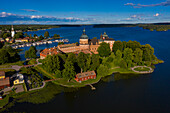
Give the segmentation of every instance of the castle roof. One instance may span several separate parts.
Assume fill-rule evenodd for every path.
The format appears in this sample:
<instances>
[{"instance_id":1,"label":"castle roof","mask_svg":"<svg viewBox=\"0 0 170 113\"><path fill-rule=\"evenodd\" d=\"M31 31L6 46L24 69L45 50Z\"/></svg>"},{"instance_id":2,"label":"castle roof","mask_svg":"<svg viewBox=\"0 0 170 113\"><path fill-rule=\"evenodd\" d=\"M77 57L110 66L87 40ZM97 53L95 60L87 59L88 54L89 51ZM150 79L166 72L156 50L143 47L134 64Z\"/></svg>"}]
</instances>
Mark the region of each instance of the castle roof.
<instances>
[{"instance_id":1,"label":"castle roof","mask_svg":"<svg viewBox=\"0 0 170 113\"><path fill-rule=\"evenodd\" d=\"M86 35L85 30L84 28L83 33L80 38L81 39L88 39L90 38Z\"/></svg>"},{"instance_id":2,"label":"castle roof","mask_svg":"<svg viewBox=\"0 0 170 113\"><path fill-rule=\"evenodd\" d=\"M96 45L96 42L98 45L99 39L90 39L89 41L89 45L94 44L92 45Z\"/></svg>"},{"instance_id":3,"label":"castle roof","mask_svg":"<svg viewBox=\"0 0 170 113\"><path fill-rule=\"evenodd\" d=\"M103 37L107 37L109 36L105 33L107 32L104 32Z\"/></svg>"}]
</instances>

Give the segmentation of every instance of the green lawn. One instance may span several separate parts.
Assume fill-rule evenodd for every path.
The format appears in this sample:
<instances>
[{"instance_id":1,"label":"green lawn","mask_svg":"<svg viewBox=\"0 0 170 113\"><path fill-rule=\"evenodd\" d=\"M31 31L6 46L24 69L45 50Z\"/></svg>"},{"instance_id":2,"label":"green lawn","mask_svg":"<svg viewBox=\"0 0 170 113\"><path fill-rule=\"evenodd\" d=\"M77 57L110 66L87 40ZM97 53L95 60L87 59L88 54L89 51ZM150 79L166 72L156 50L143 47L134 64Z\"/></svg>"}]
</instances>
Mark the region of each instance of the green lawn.
<instances>
[{"instance_id":1,"label":"green lawn","mask_svg":"<svg viewBox=\"0 0 170 113\"><path fill-rule=\"evenodd\" d=\"M22 64L26 61L19 61L17 62L11 63L7 63L0 65L1 67L0 68L4 68L2 67L8 68L8 66L15 65L23 66L25 64Z\"/></svg>"},{"instance_id":2,"label":"green lawn","mask_svg":"<svg viewBox=\"0 0 170 113\"><path fill-rule=\"evenodd\" d=\"M64 79L64 78L53 81L55 83L62 86L69 87L83 87L89 84L93 84L98 82L101 78L100 76L97 76L96 79L91 79L84 81L83 81L80 83L76 81L73 79L71 79L68 83L68 79Z\"/></svg>"},{"instance_id":3,"label":"green lawn","mask_svg":"<svg viewBox=\"0 0 170 113\"><path fill-rule=\"evenodd\" d=\"M150 69L146 67L138 67L133 70L140 71L149 71Z\"/></svg>"},{"instance_id":4,"label":"green lawn","mask_svg":"<svg viewBox=\"0 0 170 113\"><path fill-rule=\"evenodd\" d=\"M16 99L18 103L19 102L28 102L36 104L45 103L49 101L53 98L56 96L54 95L61 93L63 89L62 87L57 85L50 82L48 82L44 88L37 90L25 92L18 94L13 95L14 99Z\"/></svg>"},{"instance_id":5,"label":"green lawn","mask_svg":"<svg viewBox=\"0 0 170 113\"><path fill-rule=\"evenodd\" d=\"M9 96L7 96L2 100L0 100L0 107L1 107L5 106L8 102L9 100Z\"/></svg>"}]
</instances>

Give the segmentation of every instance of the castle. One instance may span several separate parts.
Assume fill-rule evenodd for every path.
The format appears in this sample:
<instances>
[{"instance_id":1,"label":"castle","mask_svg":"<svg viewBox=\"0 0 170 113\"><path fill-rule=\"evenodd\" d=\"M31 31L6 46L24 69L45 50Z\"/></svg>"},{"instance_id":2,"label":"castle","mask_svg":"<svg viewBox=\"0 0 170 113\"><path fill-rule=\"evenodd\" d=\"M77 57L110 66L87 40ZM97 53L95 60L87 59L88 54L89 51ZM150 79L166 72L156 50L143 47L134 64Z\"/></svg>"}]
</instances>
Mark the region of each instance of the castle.
<instances>
[{"instance_id":1,"label":"castle","mask_svg":"<svg viewBox=\"0 0 170 113\"><path fill-rule=\"evenodd\" d=\"M109 43L110 45L110 49L112 50L113 45L115 41L114 39L108 37L108 36L105 31L103 35L102 33L100 36L100 39L95 38L91 39L86 35L85 30L84 28L83 33L83 34L82 34L79 40L79 45L75 44L77 43L69 44L59 45L56 47L48 49L44 49L40 54L40 59L44 59L47 55L51 55L61 53L68 53L72 52L76 54L81 53L79 52L84 52L86 54L90 54L95 53L93 54L98 54L97 50L100 45L100 43L105 42L105 43ZM56 52L53 51L55 50Z\"/></svg>"}]
</instances>

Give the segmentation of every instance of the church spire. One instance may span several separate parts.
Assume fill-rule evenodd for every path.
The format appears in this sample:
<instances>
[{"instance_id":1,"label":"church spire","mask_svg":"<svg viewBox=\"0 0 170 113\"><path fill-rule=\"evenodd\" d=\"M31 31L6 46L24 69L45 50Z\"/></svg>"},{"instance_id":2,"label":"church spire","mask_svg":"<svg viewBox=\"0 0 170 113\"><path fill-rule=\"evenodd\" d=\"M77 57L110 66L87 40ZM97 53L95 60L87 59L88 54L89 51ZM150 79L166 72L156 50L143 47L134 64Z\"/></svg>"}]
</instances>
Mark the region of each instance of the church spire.
<instances>
[{"instance_id":1,"label":"church spire","mask_svg":"<svg viewBox=\"0 0 170 113\"><path fill-rule=\"evenodd\" d=\"M12 26L12 31L14 31L13 24Z\"/></svg>"}]
</instances>

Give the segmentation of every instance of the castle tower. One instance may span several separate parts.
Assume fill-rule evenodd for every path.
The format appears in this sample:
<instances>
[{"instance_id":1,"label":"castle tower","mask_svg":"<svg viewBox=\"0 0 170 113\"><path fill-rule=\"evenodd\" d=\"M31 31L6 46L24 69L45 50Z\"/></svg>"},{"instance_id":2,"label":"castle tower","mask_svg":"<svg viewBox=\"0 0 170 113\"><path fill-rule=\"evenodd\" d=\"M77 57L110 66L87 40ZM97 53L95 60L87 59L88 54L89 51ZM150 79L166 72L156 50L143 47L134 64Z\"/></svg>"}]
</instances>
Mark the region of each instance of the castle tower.
<instances>
[{"instance_id":1,"label":"castle tower","mask_svg":"<svg viewBox=\"0 0 170 113\"><path fill-rule=\"evenodd\" d=\"M11 37L14 38L15 32L12 24L11 35Z\"/></svg>"},{"instance_id":2,"label":"castle tower","mask_svg":"<svg viewBox=\"0 0 170 113\"><path fill-rule=\"evenodd\" d=\"M105 31L103 35L102 35L104 40L107 39L109 39L108 35L107 35Z\"/></svg>"},{"instance_id":3,"label":"castle tower","mask_svg":"<svg viewBox=\"0 0 170 113\"><path fill-rule=\"evenodd\" d=\"M79 41L80 45L80 50L87 49L89 49L89 37L86 35L85 30L84 28L83 33L81 36Z\"/></svg>"},{"instance_id":4,"label":"castle tower","mask_svg":"<svg viewBox=\"0 0 170 113\"><path fill-rule=\"evenodd\" d=\"M81 36L79 42L80 40L80 45L84 45L88 44L89 37L86 35L85 30L84 28L83 33Z\"/></svg>"}]
</instances>

